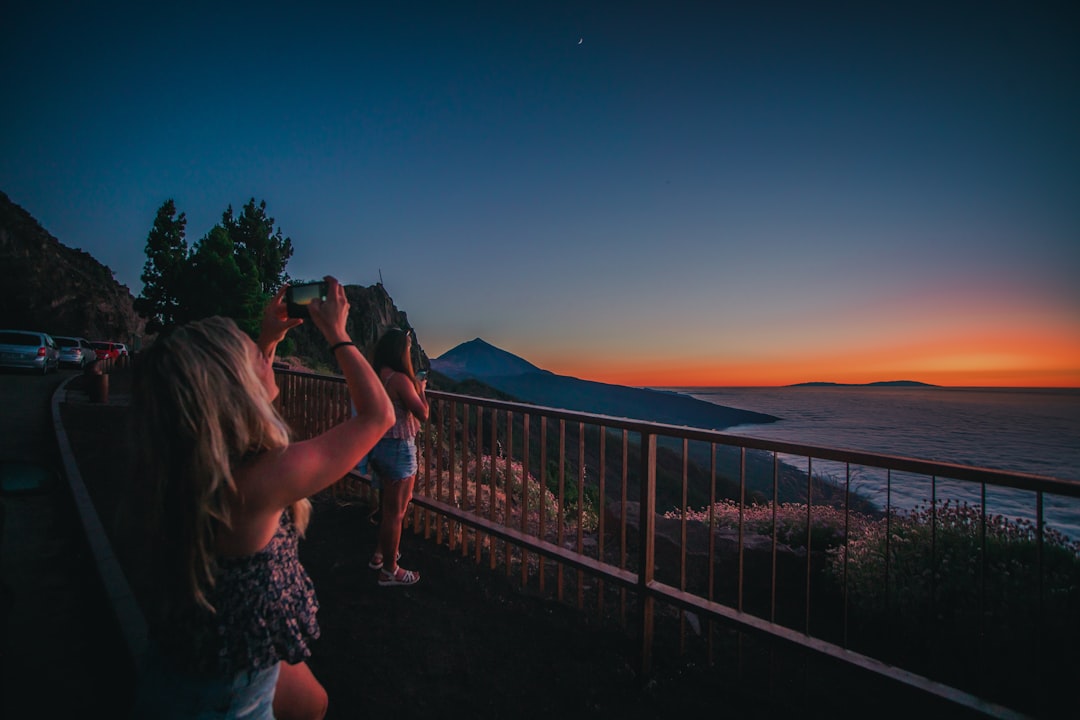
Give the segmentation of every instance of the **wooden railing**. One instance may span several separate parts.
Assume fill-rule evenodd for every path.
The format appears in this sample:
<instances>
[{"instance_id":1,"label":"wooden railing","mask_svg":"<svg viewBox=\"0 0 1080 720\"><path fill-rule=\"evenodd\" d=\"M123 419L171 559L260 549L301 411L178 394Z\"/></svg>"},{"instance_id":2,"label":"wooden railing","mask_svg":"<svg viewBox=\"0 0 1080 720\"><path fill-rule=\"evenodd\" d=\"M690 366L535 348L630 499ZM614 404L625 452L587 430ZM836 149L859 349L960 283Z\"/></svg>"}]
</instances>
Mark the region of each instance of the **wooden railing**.
<instances>
[{"instance_id":1,"label":"wooden railing","mask_svg":"<svg viewBox=\"0 0 1080 720\"><path fill-rule=\"evenodd\" d=\"M637 644L642 673L650 672L657 652L700 658L704 665L736 663L740 674L762 661L774 674L778 649L815 666L823 662L855 672L856 677L963 710L998 717L1046 714L1070 697L1070 680L1080 676L1080 578L1073 522L1080 506L1080 483L1046 477L736 436L710 431L429 391L433 409L419 440L420 465L409 523L412 530L534 590L616 624ZM348 416L348 397L342 378L279 371L280 407L298 438L321 432ZM352 474L334 492L368 492L363 478Z\"/></svg>"}]
</instances>

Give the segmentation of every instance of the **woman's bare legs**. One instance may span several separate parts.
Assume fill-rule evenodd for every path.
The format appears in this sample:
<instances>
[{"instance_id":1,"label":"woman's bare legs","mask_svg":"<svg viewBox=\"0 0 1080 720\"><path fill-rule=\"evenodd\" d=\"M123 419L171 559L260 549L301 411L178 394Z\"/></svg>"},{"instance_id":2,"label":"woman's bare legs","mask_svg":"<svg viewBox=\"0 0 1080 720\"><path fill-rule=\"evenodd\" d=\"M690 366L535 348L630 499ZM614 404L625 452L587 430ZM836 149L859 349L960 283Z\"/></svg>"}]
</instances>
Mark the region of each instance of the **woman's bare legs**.
<instances>
[{"instance_id":1,"label":"woman's bare legs","mask_svg":"<svg viewBox=\"0 0 1080 720\"><path fill-rule=\"evenodd\" d=\"M397 559L405 514L412 496L415 474L397 482L385 483L381 490L382 508L382 516L378 534L379 538L376 551L382 554L384 561L383 571L391 575L397 570Z\"/></svg>"},{"instance_id":2,"label":"woman's bare legs","mask_svg":"<svg viewBox=\"0 0 1080 720\"><path fill-rule=\"evenodd\" d=\"M325 689L314 676L307 664L302 662L293 665L282 661L272 706L276 720L321 720L325 717L328 707L328 696Z\"/></svg>"}]
</instances>

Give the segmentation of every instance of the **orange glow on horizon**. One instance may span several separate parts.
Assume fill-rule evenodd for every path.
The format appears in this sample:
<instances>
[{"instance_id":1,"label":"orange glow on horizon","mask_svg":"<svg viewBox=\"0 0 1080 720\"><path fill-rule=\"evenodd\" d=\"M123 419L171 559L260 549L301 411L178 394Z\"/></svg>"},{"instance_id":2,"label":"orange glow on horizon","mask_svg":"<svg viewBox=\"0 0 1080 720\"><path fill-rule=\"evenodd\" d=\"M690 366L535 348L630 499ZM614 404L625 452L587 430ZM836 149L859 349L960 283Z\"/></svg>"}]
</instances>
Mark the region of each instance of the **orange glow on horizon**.
<instances>
[{"instance_id":1,"label":"orange glow on horizon","mask_svg":"<svg viewBox=\"0 0 1080 720\"><path fill-rule=\"evenodd\" d=\"M865 349L797 357L764 356L757 360L716 358L712 360L655 357L596 360L578 356L573 363L541 365L552 372L600 382L636 387L779 386L810 382L830 382L842 384L861 384L883 381L915 381L934 385L980 387L1080 387L1080 338L1044 337L1015 337L1004 343L1000 338L967 338L947 344L925 341L883 349Z\"/></svg>"}]
</instances>

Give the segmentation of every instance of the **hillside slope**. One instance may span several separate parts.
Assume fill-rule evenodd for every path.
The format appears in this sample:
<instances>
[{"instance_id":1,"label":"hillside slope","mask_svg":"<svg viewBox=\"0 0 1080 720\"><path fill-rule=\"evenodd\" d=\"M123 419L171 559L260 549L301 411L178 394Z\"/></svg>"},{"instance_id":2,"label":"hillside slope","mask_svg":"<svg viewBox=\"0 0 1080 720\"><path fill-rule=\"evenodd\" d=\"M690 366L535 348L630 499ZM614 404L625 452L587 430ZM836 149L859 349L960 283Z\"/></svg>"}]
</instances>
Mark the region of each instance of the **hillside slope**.
<instances>
[{"instance_id":1,"label":"hillside slope","mask_svg":"<svg viewBox=\"0 0 1080 720\"><path fill-rule=\"evenodd\" d=\"M0 327L39 330L55 335L78 335L93 339L107 339L124 342L135 348L146 324L134 311L134 298L128 287L116 281L111 270L84 251L67 247L49 233L25 210L0 191L0 288Z\"/></svg>"},{"instance_id":2,"label":"hillside slope","mask_svg":"<svg viewBox=\"0 0 1080 720\"><path fill-rule=\"evenodd\" d=\"M431 361L431 368L456 380L474 379L525 402L541 406L670 424L716 430L749 423L766 423L778 420L775 416L717 405L678 393L615 385L555 374L534 365L526 360L477 338L457 346Z\"/></svg>"}]
</instances>

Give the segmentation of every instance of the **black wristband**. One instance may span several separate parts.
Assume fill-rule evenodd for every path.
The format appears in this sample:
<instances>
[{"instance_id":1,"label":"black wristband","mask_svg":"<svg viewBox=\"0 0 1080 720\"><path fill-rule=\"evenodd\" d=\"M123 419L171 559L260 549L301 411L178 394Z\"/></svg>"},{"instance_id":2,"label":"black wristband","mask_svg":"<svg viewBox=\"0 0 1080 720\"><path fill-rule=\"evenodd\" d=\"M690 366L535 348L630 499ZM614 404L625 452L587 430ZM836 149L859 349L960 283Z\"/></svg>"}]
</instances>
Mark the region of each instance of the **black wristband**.
<instances>
[{"instance_id":1,"label":"black wristband","mask_svg":"<svg viewBox=\"0 0 1080 720\"><path fill-rule=\"evenodd\" d=\"M335 344L329 348L332 355L338 349L345 346L351 346L356 347L355 342L349 341L346 341Z\"/></svg>"}]
</instances>

